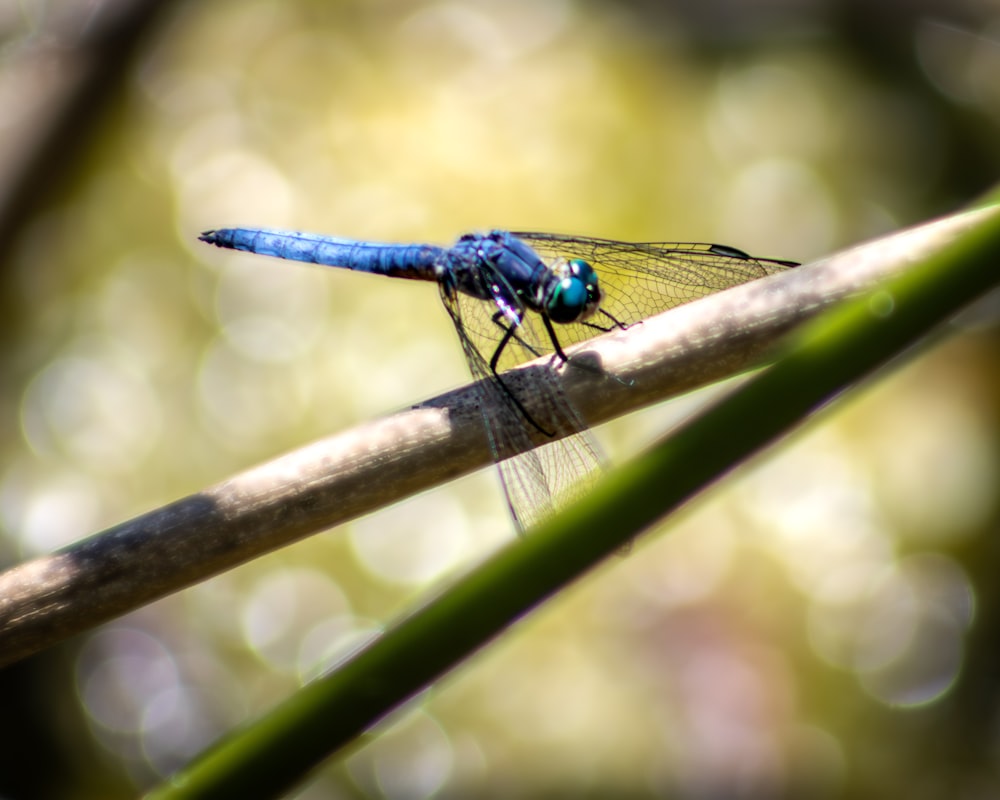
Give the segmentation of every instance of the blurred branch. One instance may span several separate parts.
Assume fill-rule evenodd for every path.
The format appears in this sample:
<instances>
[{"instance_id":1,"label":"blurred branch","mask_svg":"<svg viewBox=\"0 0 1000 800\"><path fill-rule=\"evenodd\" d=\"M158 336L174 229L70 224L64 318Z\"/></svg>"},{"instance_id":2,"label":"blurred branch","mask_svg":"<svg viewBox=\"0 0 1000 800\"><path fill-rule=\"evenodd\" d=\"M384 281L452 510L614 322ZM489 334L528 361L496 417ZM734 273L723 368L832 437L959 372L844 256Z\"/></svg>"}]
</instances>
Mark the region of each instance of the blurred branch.
<instances>
[{"instance_id":1,"label":"blurred branch","mask_svg":"<svg viewBox=\"0 0 1000 800\"><path fill-rule=\"evenodd\" d=\"M489 464L491 457L472 387L466 387L320 441L200 492L0 574L0 664L7 663L274 549ZM844 297L873 287L995 213L995 208L957 215L872 242L822 261L690 303L628 329L585 342L568 352L577 362L600 364L601 370L580 369L571 363L554 370L565 392L592 425L748 369L789 329ZM527 386L551 366L534 361L506 375L512 387Z\"/></svg>"},{"instance_id":2,"label":"blurred branch","mask_svg":"<svg viewBox=\"0 0 1000 800\"><path fill-rule=\"evenodd\" d=\"M912 269L888 279L871 293L843 304L803 328L779 361L599 483L587 497L541 525L523 541L507 547L325 675L302 688L256 722L230 735L147 796L156 798L265 797L284 795L318 766L542 602L755 453L791 431L834 398L910 348L944 322L997 285L1000 250L1000 208L975 216L980 224L940 251L914 261Z\"/></svg>"},{"instance_id":3,"label":"blurred branch","mask_svg":"<svg viewBox=\"0 0 1000 800\"><path fill-rule=\"evenodd\" d=\"M6 132L0 150L0 263L7 263L15 236L57 189L70 183L83 154L90 147L101 120L129 73L127 67L156 26L160 15L172 9L174 4L156 0L105 0L95 3L53 4L47 8L44 27L21 40L17 49L7 46L4 56L8 98L18 101L4 109Z\"/></svg>"}]
</instances>

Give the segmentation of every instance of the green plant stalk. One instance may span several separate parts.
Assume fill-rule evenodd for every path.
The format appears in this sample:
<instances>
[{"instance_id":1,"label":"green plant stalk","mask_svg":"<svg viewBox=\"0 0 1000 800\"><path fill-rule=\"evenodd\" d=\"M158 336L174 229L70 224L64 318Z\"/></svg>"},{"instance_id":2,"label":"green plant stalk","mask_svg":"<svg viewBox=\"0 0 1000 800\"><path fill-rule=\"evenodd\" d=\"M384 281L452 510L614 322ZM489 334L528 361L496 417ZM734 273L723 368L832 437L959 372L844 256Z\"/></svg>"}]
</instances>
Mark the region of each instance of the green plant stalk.
<instances>
[{"instance_id":1,"label":"green plant stalk","mask_svg":"<svg viewBox=\"0 0 1000 800\"><path fill-rule=\"evenodd\" d=\"M584 499L509 547L390 629L331 673L307 685L260 720L233 733L148 795L155 798L268 797L285 793L333 753L350 744L381 719L450 670L530 610L580 576L756 452L789 431L836 396L915 344L924 336L994 286L1000 278L1000 213L993 213L962 238L873 293L836 307L794 335L786 356L624 467L615 470Z\"/></svg>"}]
</instances>

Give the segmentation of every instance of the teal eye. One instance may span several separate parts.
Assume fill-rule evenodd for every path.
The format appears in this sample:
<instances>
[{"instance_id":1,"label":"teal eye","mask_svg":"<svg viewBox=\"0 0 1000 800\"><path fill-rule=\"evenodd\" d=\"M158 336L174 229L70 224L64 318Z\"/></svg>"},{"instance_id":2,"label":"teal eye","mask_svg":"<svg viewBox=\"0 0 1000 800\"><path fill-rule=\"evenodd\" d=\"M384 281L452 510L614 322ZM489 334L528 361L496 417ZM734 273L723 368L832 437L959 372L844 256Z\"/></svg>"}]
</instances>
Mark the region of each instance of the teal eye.
<instances>
[{"instance_id":1,"label":"teal eye","mask_svg":"<svg viewBox=\"0 0 1000 800\"><path fill-rule=\"evenodd\" d=\"M597 274L588 262L577 259L563 263L555 272L556 281L549 287L544 307L546 315L554 322L565 324L585 320L595 313L603 300L603 293L599 287Z\"/></svg>"},{"instance_id":2,"label":"teal eye","mask_svg":"<svg viewBox=\"0 0 1000 800\"><path fill-rule=\"evenodd\" d=\"M598 286L598 280L597 275L592 266L586 261L579 259L572 259L568 264L571 275L583 283L586 289L588 298L588 303L594 303L596 309L603 297L602 293Z\"/></svg>"},{"instance_id":3,"label":"teal eye","mask_svg":"<svg viewBox=\"0 0 1000 800\"><path fill-rule=\"evenodd\" d=\"M546 305L546 313L551 320L558 323L567 323L575 321L582 315L588 305L588 288L578 277L566 277L559 281L553 289Z\"/></svg>"}]
</instances>

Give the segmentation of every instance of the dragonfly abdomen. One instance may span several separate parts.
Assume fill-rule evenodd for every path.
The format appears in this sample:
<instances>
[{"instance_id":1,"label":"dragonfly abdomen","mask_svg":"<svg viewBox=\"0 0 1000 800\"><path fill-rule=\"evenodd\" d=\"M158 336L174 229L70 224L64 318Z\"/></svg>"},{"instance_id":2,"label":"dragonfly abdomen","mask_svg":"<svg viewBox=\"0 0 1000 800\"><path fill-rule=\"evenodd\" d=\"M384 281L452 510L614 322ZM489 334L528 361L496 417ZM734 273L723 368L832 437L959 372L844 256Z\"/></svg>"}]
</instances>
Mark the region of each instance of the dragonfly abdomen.
<instances>
[{"instance_id":1,"label":"dragonfly abdomen","mask_svg":"<svg viewBox=\"0 0 1000 800\"><path fill-rule=\"evenodd\" d=\"M436 268L445 254L444 248L428 245L410 245L370 243L300 232L263 229L234 228L205 231L199 239L219 247L297 261L403 278L434 281L438 279Z\"/></svg>"}]
</instances>

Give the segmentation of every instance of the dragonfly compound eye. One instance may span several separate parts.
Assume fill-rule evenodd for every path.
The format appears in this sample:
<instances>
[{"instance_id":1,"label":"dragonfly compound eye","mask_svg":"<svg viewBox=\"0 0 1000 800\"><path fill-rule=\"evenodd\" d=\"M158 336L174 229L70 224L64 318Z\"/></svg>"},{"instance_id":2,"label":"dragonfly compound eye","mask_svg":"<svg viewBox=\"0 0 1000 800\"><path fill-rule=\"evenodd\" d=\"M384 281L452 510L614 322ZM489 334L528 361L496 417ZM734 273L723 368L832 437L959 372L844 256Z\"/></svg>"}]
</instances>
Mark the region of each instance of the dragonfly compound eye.
<instances>
[{"instance_id":1,"label":"dragonfly compound eye","mask_svg":"<svg viewBox=\"0 0 1000 800\"><path fill-rule=\"evenodd\" d=\"M585 285L587 293L587 306L594 306L588 310L587 317L594 311L603 299L603 293L599 287L597 275L592 266L586 261L579 259L574 259L568 262L569 273Z\"/></svg>"},{"instance_id":2,"label":"dragonfly compound eye","mask_svg":"<svg viewBox=\"0 0 1000 800\"><path fill-rule=\"evenodd\" d=\"M557 274L561 277L552 289L545 307L548 317L553 321L559 323L579 322L588 318L598 309L603 299L603 293L599 287L596 273L588 262L578 259L565 262Z\"/></svg>"},{"instance_id":3,"label":"dragonfly compound eye","mask_svg":"<svg viewBox=\"0 0 1000 800\"><path fill-rule=\"evenodd\" d=\"M586 285L577 277L564 277L554 286L546 306L546 313L551 320L558 323L568 323L576 321L585 311L588 300L588 293Z\"/></svg>"}]
</instances>

